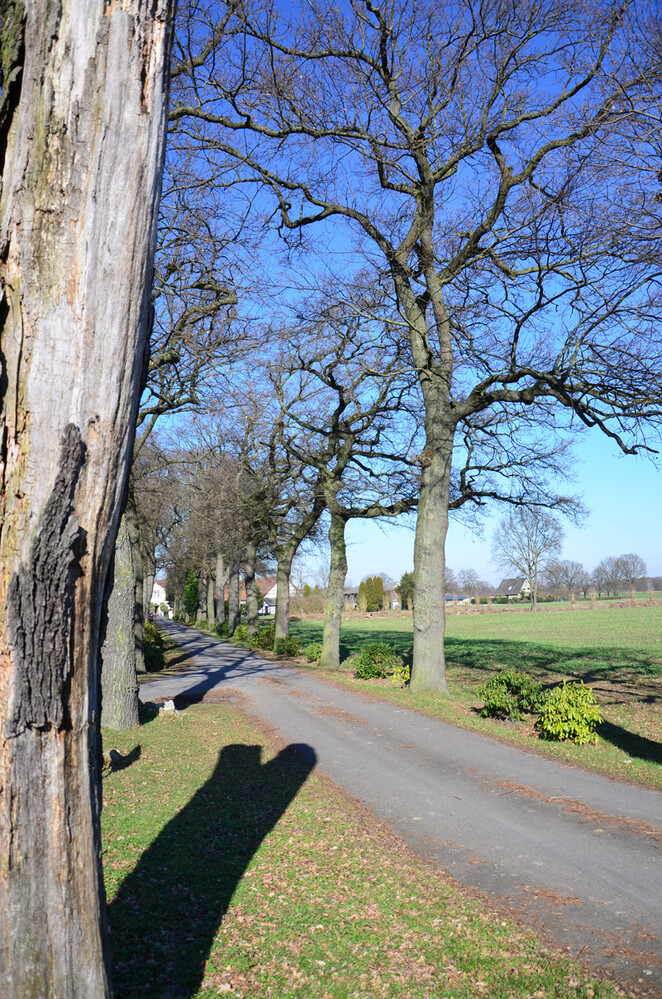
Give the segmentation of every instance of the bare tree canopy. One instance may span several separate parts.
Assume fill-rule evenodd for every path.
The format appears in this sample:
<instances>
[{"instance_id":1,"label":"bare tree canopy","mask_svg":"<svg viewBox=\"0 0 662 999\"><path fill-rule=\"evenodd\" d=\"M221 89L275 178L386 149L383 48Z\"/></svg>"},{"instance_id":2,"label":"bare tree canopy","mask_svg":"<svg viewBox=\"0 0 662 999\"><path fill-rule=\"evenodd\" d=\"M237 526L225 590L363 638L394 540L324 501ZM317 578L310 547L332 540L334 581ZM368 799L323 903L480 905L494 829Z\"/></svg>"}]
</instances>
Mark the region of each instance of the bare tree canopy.
<instances>
[{"instance_id":1,"label":"bare tree canopy","mask_svg":"<svg viewBox=\"0 0 662 999\"><path fill-rule=\"evenodd\" d=\"M498 496L517 504L555 504L544 475L508 475L511 454L527 468L520 427L598 428L626 452L656 447L662 414L662 352L659 243L650 235L659 222L660 22L656 6L598 0L463 2L354 0L334 9L314 1L284 5L249 0L223 6L227 29L221 38L217 24L195 5L170 121L200 145L231 188L253 199L265 225L276 227L292 264L303 251L308 265L319 237L327 268L336 249L339 269L350 248L390 286L425 408L415 560L416 586L412 687L444 689L444 550L449 504ZM532 431L530 454L548 462L555 453L547 435ZM490 455L483 463L473 441L482 439ZM483 464L492 483L483 493Z\"/></svg>"}]
</instances>

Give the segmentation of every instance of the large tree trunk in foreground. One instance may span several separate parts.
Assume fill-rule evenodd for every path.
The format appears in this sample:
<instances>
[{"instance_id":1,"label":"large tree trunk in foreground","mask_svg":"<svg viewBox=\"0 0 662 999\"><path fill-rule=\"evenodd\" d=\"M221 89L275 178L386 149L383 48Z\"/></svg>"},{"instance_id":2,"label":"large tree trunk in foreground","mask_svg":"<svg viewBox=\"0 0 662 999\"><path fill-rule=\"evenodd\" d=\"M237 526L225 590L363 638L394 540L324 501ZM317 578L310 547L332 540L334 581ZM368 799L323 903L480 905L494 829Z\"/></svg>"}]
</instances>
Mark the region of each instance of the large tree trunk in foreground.
<instances>
[{"instance_id":1,"label":"large tree trunk in foreground","mask_svg":"<svg viewBox=\"0 0 662 999\"><path fill-rule=\"evenodd\" d=\"M323 639L323 650L320 659L320 666L331 668L338 668L340 663L340 632L344 599L344 586L347 573L347 564L345 538L345 519L337 514L332 513L328 536L330 544L330 567L327 590Z\"/></svg>"},{"instance_id":2,"label":"large tree trunk in foreground","mask_svg":"<svg viewBox=\"0 0 662 999\"><path fill-rule=\"evenodd\" d=\"M101 725L116 730L122 730L139 723L138 710L138 690L136 668L136 646L133 626L135 611L135 576L132 546L127 518L123 515L119 528L115 548L113 583L107 606L106 630L101 651Z\"/></svg>"},{"instance_id":3,"label":"large tree trunk in foreground","mask_svg":"<svg viewBox=\"0 0 662 999\"><path fill-rule=\"evenodd\" d=\"M3 71L0 104L0 256L2 391L0 438L0 665L0 994L6 999L101 999L110 995L106 965L100 849L98 629L105 585L125 489L150 315L150 284L165 124L167 52L172 10L169 0L109 4L101 0L33 0L25 5L9 0L2 9Z\"/></svg>"},{"instance_id":4,"label":"large tree trunk in foreground","mask_svg":"<svg viewBox=\"0 0 662 999\"><path fill-rule=\"evenodd\" d=\"M445 622L445 544L448 526L449 491L454 427L445 427L440 416L433 408L429 400L426 416L426 441L417 516L414 555L415 583L413 605L413 663L411 681L411 690L447 692L444 646Z\"/></svg>"}]
</instances>

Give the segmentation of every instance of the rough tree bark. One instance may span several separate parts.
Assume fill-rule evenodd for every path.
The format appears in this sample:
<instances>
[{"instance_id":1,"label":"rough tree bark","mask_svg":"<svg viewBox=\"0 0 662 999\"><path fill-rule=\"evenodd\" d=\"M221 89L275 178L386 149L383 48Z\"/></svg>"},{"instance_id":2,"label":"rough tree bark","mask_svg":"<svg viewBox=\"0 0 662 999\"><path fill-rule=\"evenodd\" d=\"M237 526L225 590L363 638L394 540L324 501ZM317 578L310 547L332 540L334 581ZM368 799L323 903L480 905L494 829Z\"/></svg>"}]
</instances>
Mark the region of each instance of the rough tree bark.
<instances>
[{"instance_id":1,"label":"rough tree bark","mask_svg":"<svg viewBox=\"0 0 662 999\"><path fill-rule=\"evenodd\" d=\"M259 591L255 578L255 571L256 549L254 543L250 542L247 546L244 561L244 583L246 598L245 606L246 610L247 637L251 637L257 634L259 630Z\"/></svg>"},{"instance_id":2,"label":"rough tree bark","mask_svg":"<svg viewBox=\"0 0 662 999\"><path fill-rule=\"evenodd\" d=\"M292 550L288 547L278 560L277 571L277 589L275 613L275 640L288 637L289 631L290 587L291 572L293 559L296 549Z\"/></svg>"},{"instance_id":3,"label":"rough tree bark","mask_svg":"<svg viewBox=\"0 0 662 999\"><path fill-rule=\"evenodd\" d=\"M212 627L215 623L215 605L214 601L215 585L214 575L210 573L207 580L206 595L206 615L208 623Z\"/></svg>"},{"instance_id":4,"label":"rough tree bark","mask_svg":"<svg viewBox=\"0 0 662 999\"><path fill-rule=\"evenodd\" d=\"M0 99L0 342L2 353L0 432L0 870L0 994L6 999L95 999L111 995L106 964L100 849L98 629L105 585L125 489L150 312L150 283L163 151L168 51L172 12L171 0L128 0L111 6L102 0L9 0L2 9L3 84Z\"/></svg>"},{"instance_id":5,"label":"rough tree bark","mask_svg":"<svg viewBox=\"0 0 662 999\"><path fill-rule=\"evenodd\" d=\"M225 622L225 599L224 595L227 576L227 572L223 556L219 553L216 560L216 571L215 575L216 587L216 623L220 625Z\"/></svg>"},{"instance_id":6,"label":"rough tree bark","mask_svg":"<svg viewBox=\"0 0 662 999\"><path fill-rule=\"evenodd\" d=\"M134 554L127 518L122 516L115 546L112 590L108 598L105 635L101 651L101 725L115 730L122 730L139 723L137 674L136 669L136 645L134 629L126 626L134 620L136 600Z\"/></svg>"},{"instance_id":7,"label":"rough tree bark","mask_svg":"<svg viewBox=\"0 0 662 999\"><path fill-rule=\"evenodd\" d=\"M332 512L328 536L330 545L330 568L328 580L323 639L323 649L319 665L329 668L339 668L340 632L344 599L344 585L347 572L347 563L345 537L346 519L339 514Z\"/></svg>"},{"instance_id":8,"label":"rough tree bark","mask_svg":"<svg viewBox=\"0 0 662 999\"><path fill-rule=\"evenodd\" d=\"M240 622L240 579L238 567L233 566L229 571L228 582L228 636L232 636L236 628Z\"/></svg>"}]
</instances>

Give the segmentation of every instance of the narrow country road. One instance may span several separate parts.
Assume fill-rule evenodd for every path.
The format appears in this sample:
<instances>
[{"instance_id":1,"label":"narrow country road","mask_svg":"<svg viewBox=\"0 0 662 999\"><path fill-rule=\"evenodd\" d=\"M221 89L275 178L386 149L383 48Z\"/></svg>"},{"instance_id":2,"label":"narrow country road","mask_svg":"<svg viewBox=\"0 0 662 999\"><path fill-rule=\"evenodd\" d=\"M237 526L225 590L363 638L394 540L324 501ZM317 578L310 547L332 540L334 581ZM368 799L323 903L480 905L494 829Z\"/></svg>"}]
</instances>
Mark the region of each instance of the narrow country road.
<instances>
[{"instance_id":1,"label":"narrow country road","mask_svg":"<svg viewBox=\"0 0 662 999\"><path fill-rule=\"evenodd\" d=\"M395 705L366 698L323 682L308 673L271 662L170 621L158 622L182 647L195 656L195 668L176 676L156 678L140 686L141 700L200 694L212 688L237 689L246 699L246 710L268 722L288 742L305 743L315 750L319 769L389 825L415 852L437 863L461 883L490 897L551 941L592 967L610 972L620 983L662 997L662 794L614 781L530 754Z\"/></svg>"}]
</instances>

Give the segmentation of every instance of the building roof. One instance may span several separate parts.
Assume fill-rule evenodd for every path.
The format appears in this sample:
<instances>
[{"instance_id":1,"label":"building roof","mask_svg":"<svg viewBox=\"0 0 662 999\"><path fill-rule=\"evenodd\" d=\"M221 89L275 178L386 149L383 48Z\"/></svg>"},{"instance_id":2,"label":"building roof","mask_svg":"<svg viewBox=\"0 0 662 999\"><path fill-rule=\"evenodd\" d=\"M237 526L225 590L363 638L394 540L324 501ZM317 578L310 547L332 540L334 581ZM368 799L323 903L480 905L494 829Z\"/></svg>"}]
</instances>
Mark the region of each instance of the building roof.
<instances>
[{"instance_id":1,"label":"building roof","mask_svg":"<svg viewBox=\"0 0 662 999\"><path fill-rule=\"evenodd\" d=\"M256 578L255 581L262 596L264 597L277 583L277 577L266 577L264 578ZM224 590L224 599L227 600L229 596L229 584L226 582ZM245 586L242 585L240 593L240 600L245 600L246 598Z\"/></svg>"},{"instance_id":2,"label":"building roof","mask_svg":"<svg viewBox=\"0 0 662 999\"><path fill-rule=\"evenodd\" d=\"M496 591L495 596L519 596L523 587L526 582L526 577L520 576L521 577L503 578Z\"/></svg>"}]
</instances>

